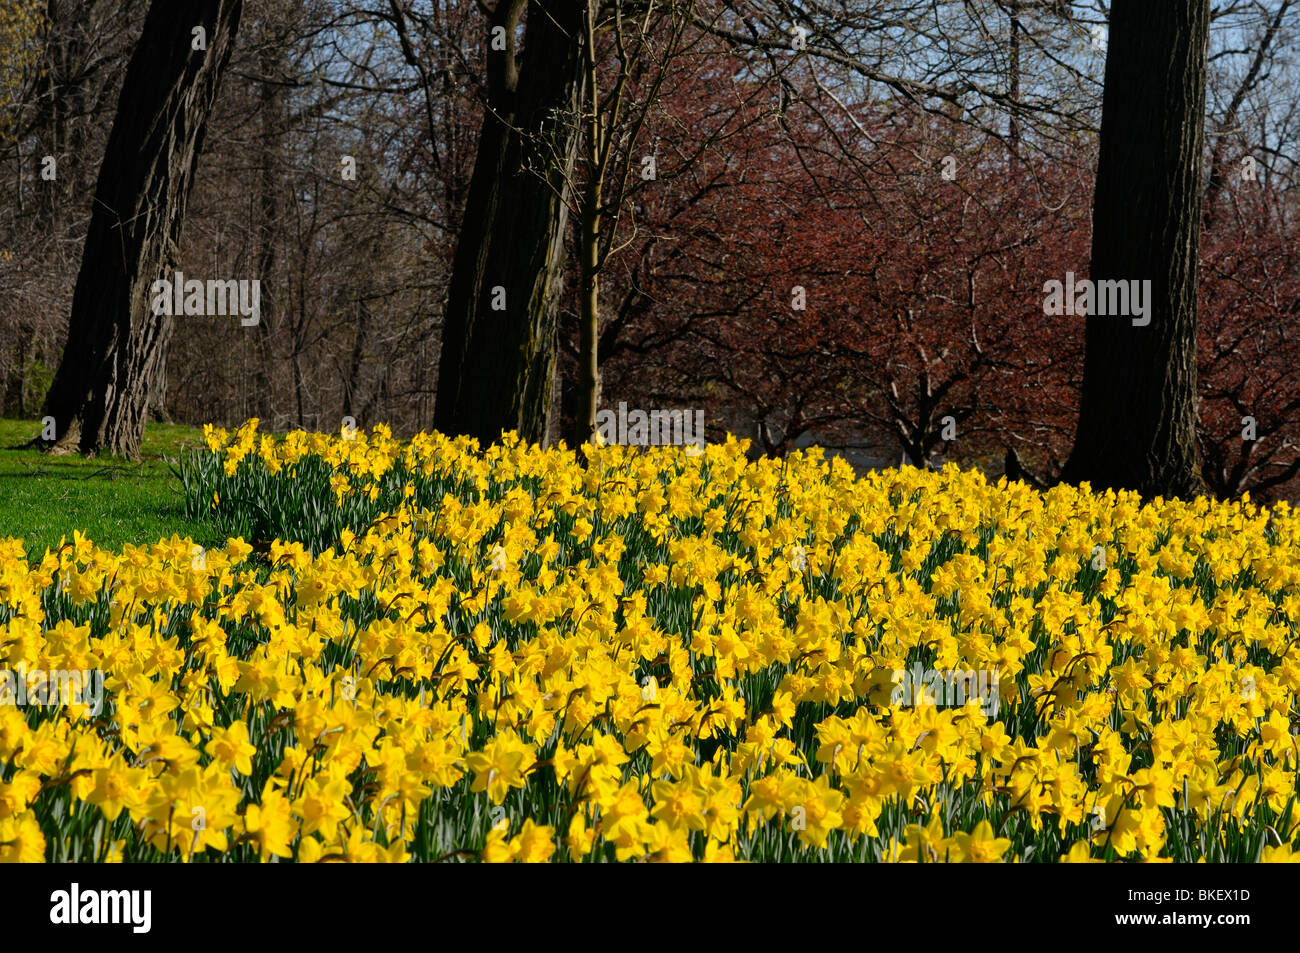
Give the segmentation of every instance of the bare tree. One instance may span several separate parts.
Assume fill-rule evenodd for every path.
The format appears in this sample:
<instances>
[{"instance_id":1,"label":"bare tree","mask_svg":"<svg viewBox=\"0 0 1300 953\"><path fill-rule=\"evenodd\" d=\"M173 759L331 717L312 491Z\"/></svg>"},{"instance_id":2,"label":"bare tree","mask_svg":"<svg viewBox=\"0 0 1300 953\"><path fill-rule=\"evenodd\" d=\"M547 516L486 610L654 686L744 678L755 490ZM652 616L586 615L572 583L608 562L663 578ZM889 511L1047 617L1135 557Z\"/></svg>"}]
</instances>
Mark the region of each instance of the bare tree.
<instances>
[{"instance_id":1,"label":"bare tree","mask_svg":"<svg viewBox=\"0 0 1300 953\"><path fill-rule=\"evenodd\" d=\"M1198 252L1201 224L1205 105L1210 13L1209 0L1172 4L1117 0L1112 5L1094 218L1091 281L1150 281L1151 295L1144 327L1122 316L1092 314L1087 318L1082 405L1074 449L1062 477L1071 482L1089 482L1096 488L1126 488L1149 494L1195 496L1205 490L1197 455L1196 428Z\"/></svg>"},{"instance_id":2,"label":"bare tree","mask_svg":"<svg viewBox=\"0 0 1300 953\"><path fill-rule=\"evenodd\" d=\"M173 260L207 124L224 69L232 53L242 10L242 0L206 0L185 6L154 0L124 81L117 115L106 149L73 303L64 355L46 401L46 413L56 420L58 448L88 453L109 452L137 458L151 392L166 352L171 322L151 311L151 285Z\"/></svg>"},{"instance_id":3,"label":"bare tree","mask_svg":"<svg viewBox=\"0 0 1300 953\"><path fill-rule=\"evenodd\" d=\"M444 433L472 435L487 443L512 429L528 440L545 441L549 430L559 289L564 275L564 233L569 209L561 196L575 162L583 87L580 59L583 0L498 0L490 18L486 109L449 286L439 371L435 424ZM525 20L522 50L517 36L521 20Z\"/></svg>"}]
</instances>

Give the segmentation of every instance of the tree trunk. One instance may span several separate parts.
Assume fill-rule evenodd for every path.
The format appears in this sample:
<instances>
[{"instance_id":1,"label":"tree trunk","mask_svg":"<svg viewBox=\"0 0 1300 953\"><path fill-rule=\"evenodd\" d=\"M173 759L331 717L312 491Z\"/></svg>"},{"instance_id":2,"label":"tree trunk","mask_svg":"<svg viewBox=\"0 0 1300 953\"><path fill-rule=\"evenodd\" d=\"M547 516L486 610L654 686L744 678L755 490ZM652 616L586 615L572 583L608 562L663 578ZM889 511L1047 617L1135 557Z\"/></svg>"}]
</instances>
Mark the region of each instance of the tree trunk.
<instances>
[{"instance_id":1,"label":"tree trunk","mask_svg":"<svg viewBox=\"0 0 1300 953\"><path fill-rule=\"evenodd\" d=\"M585 117L587 150L586 175L578 224L577 244L579 255L579 346L578 369L579 406L575 419L573 446L578 447L595 439L601 387L599 364L599 273L601 264L600 245L602 222L603 181L605 173L606 130L598 86L595 20L597 14L592 0L584 0L582 61L585 89L591 101Z\"/></svg>"},{"instance_id":2,"label":"tree trunk","mask_svg":"<svg viewBox=\"0 0 1300 953\"><path fill-rule=\"evenodd\" d=\"M272 370L271 336L276 320L276 284L275 277L281 212L280 193L284 185L280 170L285 121L284 99L281 86L275 81L283 72L283 49L263 38L265 47L259 64L264 78L260 91L261 125L261 149L259 179L260 227L258 231L258 277L262 279L259 322L253 329L256 353L252 404L253 414L268 426L274 409Z\"/></svg>"},{"instance_id":3,"label":"tree trunk","mask_svg":"<svg viewBox=\"0 0 1300 953\"><path fill-rule=\"evenodd\" d=\"M545 442L548 432L555 364L556 320L563 274L567 206L562 198L574 167L582 87L579 65L582 0L530 0L522 58L516 61L514 33L527 0L500 0L491 25L504 29L506 51L489 50L488 99L449 287L437 388L434 427L447 434L470 434L485 443L497 440L504 430L516 430L525 440Z\"/></svg>"},{"instance_id":4,"label":"tree trunk","mask_svg":"<svg viewBox=\"0 0 1300 953\"><path fill-rule=\"evenodd\" d=\"M594 439L601 389L598 348L599 328L599 259L601 186L597 179L587 184L579 237L580 251L580 297L579 306L580 336L578 380L580 402L575 422L574 447Z\"/></svg>"},{"instance_id":5,"label":"tree trunk","mask_svg":"<svg viewBox=\"0 0 1300 953\"><path fill-rule=\"evenodd\" d=\"M143 34L130 62L101 168L70 317L68 341L46 403L46 414L55 417L59 447L89 453L105 451L137 459L147 411L171 330L170 319L152 314L150 288L173 258L206 127L223 72L232 52L243 0L195 0L182 4L169 0L154 0L145 19ZM193 50L197 26L205 29L206 50Z\"/></svg>"},{"instance_id":6,"label":"tree trunk","mask_svg":"<svg viewBox=\"0 0 1300 953\"><path fill-rule=\"evenodd\" d=\"M1091 483L1094 489L1133 489L1147 496L1194 496L1204 492L1196 444L1197 262L1200 230L1209 12L1209 0L1115 0L1112 6L1093 221L1091 280L1152 281L1146 325L1136 326L1130 317L1091 315L1086 320L1082 405L1074 449L1063 473L1064 481Z\"/></svg>"}]
</instances>

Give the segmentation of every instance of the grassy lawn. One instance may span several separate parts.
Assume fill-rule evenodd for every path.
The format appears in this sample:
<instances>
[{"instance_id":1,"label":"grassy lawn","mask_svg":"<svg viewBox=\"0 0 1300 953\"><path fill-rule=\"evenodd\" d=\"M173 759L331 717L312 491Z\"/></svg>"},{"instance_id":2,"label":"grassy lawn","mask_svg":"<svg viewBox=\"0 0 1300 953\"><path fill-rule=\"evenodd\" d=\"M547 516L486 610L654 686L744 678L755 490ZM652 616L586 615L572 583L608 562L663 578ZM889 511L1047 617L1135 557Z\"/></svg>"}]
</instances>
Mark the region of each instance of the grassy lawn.
<instances>
[{"instance_id":1,"label":"grassy lawn","mask_svg":"<svg viewBox=\"0 0 1300 953\"><path fill-rule=\"evenodd\" d=\"M208 526L185 519L181 484L168 468L167 460L176 460L185 449L202 446L200 429L176 425L150 424L144 434L141 460L138 464L110 456L89 460L76 455L50 456L33 449L17 449L38 434L41 426L35 421L0 420L0 539L10 536L24 538L29 559L35 559L78 529L103 548L120 548L123 543L146 543L176 535L192 537L206 547L219 541Z\"/></svg>"}]
</instances>

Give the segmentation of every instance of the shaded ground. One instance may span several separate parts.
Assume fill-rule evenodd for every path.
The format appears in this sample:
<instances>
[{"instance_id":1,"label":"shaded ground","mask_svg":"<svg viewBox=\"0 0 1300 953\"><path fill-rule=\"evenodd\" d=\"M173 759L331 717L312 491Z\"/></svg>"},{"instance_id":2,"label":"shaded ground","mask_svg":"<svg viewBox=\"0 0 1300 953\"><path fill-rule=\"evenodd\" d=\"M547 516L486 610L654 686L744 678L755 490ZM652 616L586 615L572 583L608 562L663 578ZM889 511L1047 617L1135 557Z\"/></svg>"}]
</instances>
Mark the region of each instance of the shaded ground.
<instances>
[{"instance_id":1,"label":"shaded ground","mask_svg":"<svg viewBox=\"0 0 1300 953\"><path fill-rule=\"evenodd\" d=\"M29 559L36 559L49 547L58 547L61 537L72 538L73 529L79 529L100 547L119 549L123 543L146 543L175 535L192 537L204 547L218 542L208 526L184 518L182 484L169 470L167 460L175 461L185 449L202 446L201 433L197 428L176 425L150 424L144 436L140 463L108 456L89 460L76 455L51 456L34 449L17 449L37 435L41 425L34 421L0 420L0 537L23 537Z\"/></svg>"}]
</instances>

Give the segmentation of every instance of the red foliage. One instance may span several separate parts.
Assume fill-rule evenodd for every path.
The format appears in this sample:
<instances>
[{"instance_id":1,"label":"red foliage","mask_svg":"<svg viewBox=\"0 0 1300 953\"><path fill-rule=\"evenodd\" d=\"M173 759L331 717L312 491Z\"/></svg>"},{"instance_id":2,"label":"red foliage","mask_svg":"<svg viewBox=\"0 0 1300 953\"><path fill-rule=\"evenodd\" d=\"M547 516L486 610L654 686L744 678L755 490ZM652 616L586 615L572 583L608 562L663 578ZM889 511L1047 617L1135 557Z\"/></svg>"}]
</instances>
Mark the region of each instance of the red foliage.
<instances>
[{"instance_id":1,"label":"red foliage","mask_svg":"<svg viewBox=\"0 0 1300 953\"><path fill-rule=\"evenodd\" d=\"M1088 275L1094 154L1090 145L1032 161L1011 158L1003 143L944 118L895 108L854 115L841 129L799 104L783 103L779 91L731 80L744 71L720 54L718 67L701 66L666 99L662 142L689 129L692 141L717 140L680 170L660 157L661 181L641 195L637 239L612 268L602 349L606 404L621 399L705 406L712 428L758 435L759 449L781 453L812 439L832 447L861 448L875 461L928 460L941 453L992 468L1013 447L1038 473L1054 478L1069 451L1078 410L1084 319L1043 315L1044 282ZM1210 486L1222 496L1294 492L1300 434L1300 212L1294 196L1254 183L1236 183L1219 196L1223 208L1202 240L1200 445ZM1258 440L1242 442L1243 417L1255 417ZM794 309L795 288L803 288L806 308Z\"/></svg>"}]
</instances>

